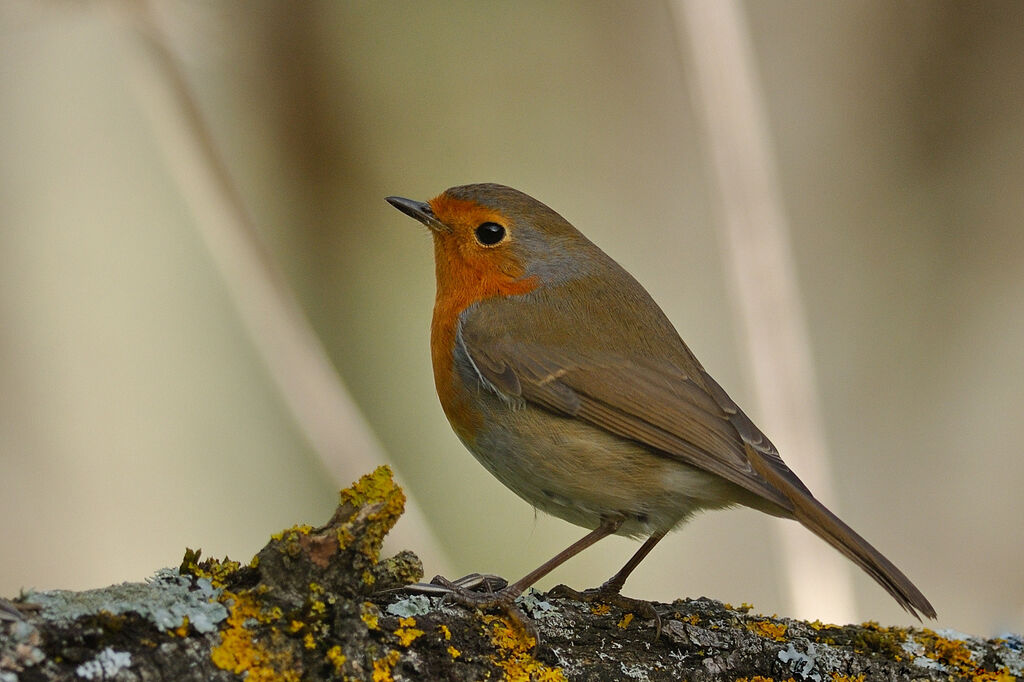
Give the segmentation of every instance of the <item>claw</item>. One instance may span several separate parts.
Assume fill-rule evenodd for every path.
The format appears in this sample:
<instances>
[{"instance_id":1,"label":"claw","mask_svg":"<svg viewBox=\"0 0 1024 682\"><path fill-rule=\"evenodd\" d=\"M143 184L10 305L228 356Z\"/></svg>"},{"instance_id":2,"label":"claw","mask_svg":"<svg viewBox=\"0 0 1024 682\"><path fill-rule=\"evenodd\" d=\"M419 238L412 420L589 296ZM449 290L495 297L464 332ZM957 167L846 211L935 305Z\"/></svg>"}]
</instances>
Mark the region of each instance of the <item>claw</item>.
<instances>
[{"instance_id":1,"label":"claw","mask_svg":"<svg viewBox=\"0 0 1024 682\"><path fill-rule=\"evenodd\" d=\"M508 585L508 581L497 575L473 573L454 580L449 580L440 575L436 576L428 583L421 582L403 586L395 590L431 596L442 596L461 591L477 591L483 593L495 593Z\"/></svg>"},{"instance_id":2,"label":"claw","mask_svg":"<svg viewBox=\"0 0 1024 682\"><path fill-rule=\"evenodd\" d=\"M635 613L648 620L653 620L655 631L655 642L660 638L662 625L661 618L652 604L646 601L622 596L616 588L605 585L580 592L561 583L550 590L549 595L568 598L583 603L602 603L619 608L625 612Z\"/></svg>"},{"instance_id":3,"label":"claw","mask_svg":"<svg viewBox=\"0 0 1024 682\"><path fill-rule=\"evenodd\" d=\"M417 583L405 586L402 590L413 593L445 597L464 607L476 610L499 609L517 627L524 631L534 642L534 651L540 642L539 634L533 623L515 603L515 599L520 596L521 592L509 586L508 581L496 575L474 573L455 580L450 580L440 575L436 576L428 583Z\"/></svg>"},{"instance_id":4,"label":"claw","mask_svg":"<svg viewBox=\"0 0 1024 682\"><path fill-rule=\"evenodd\" d=\"M492 593L499 591L508 585L508 581L498 575L473 573L451 581L439 575L432 579L431 584L445 587L450 590L462 590Z\"/></svg>"}]
</instances>

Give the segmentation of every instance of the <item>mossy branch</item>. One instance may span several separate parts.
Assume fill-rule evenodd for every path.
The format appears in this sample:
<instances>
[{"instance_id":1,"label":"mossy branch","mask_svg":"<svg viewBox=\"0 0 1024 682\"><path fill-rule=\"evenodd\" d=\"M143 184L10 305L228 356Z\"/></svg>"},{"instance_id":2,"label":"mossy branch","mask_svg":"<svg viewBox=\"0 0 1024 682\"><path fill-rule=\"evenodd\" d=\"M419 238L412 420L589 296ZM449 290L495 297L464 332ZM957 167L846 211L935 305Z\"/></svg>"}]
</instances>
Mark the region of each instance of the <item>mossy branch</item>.
<instances>
[{"instance_id":1,"label":"mossy branch","mask_svg":"<svg viewBox=\"0 0 1024 682\"><path fill-rule=\"evenodd\" d=\"M983 640L923 629L888 628L873 624L838 626L761 616L705 598L654 605L664 624L657 640L653 623L619 610L530 592L519 603L535 624L540 644L505 614L473 612L442 598L409 593L398 589L423 577L419 559L409 551L383 560L379 555L383 538L403 513L404 495L384 466L341 493L340 505L323 527L297 526L275 535L247 566L231 560L202 560L199 552L188 550L179 569L164 569L149 581L83 592L53 591L27 594L15 602L0 602L0 682L83 679L134 680L247 680L251 682L314 680L622 680L883 680L1013 680L1024 672L1021 638Z\"/></svg>"}]
</instances>

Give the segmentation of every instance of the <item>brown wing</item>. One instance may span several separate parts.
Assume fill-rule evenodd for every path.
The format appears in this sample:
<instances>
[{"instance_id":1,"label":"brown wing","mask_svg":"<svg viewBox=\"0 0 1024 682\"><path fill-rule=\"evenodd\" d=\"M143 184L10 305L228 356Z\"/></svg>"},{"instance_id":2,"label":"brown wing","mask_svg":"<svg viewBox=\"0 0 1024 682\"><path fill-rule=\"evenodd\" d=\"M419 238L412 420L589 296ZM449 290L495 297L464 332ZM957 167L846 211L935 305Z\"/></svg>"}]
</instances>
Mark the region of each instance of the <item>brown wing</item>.
<instances>
[{"instance_id":1,"label":"brown wing","mask_svg":"<svg viewBox=\"0 0 1024 682\"><path fill-rule=\"evenodd\" d=\"M788 497L768 482L759 469L765 465L806 493L806 488L784 464L772 444L735 405L708 374L693 379L675 365L643 358L627 358L600 352L569 358L566 353L533 343L516 340L507 335L497 339L487 333L477 334L469 323L462 328L461 341L480 374L498 390L560 414L580 419L621 436L646 445L667 456L713 473L791 512L794 507Z\"/></svg>"},{"instance_id":2,"label":"brown wing","mask_svg":"<svg viewBox=\"0 0 1024 682\"><path fill-rule=\"evenodd\" d=\"M774 446L684 348L682 356L694 377L671 362L642 357L626 357L606 351L568 354L546 345L514 338L508 331L496 338L485 325L477 331L470 320L463 320L459 338L481 377L506 395L531 402L554 412L583 420L615 434L644 444L671 458L713 473L778 506L861 567L915 617L920 613L935 618L934 608L910 580L884 556L813 497L796 475L785 465Z\"/></svg>"}]
</instances>

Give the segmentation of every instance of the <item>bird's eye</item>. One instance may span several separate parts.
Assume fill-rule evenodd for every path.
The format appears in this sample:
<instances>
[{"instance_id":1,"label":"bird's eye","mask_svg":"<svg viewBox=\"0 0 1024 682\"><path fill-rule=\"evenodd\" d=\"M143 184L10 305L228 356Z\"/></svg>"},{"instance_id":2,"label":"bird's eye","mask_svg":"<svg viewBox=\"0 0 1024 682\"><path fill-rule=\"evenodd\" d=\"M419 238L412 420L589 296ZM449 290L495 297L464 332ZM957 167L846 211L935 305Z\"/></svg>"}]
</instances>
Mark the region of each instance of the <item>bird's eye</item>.
<instances>
[{"instance_id":1,"label":"bird's eye","mask_svg":"<svg viewBox=\"0 0 1024 682\"><path fill-rule=\"evenodd\" d=\"M506 234L506 230L502 225L492 222L485 222L478 226L475 231L476 239L481 245L488 246L492 246L497 244L503 240Z\"/></svg>"}]
</instances>

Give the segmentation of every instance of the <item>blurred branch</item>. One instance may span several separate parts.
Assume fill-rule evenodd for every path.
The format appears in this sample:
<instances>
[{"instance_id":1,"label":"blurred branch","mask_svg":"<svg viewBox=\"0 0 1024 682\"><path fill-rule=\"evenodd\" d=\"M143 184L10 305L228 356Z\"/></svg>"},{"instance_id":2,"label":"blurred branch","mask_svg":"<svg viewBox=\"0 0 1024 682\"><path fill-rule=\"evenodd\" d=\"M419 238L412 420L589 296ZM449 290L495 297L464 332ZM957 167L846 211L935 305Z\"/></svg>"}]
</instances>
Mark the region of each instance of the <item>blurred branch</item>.
<instances>
[{"instance_id":1,"label":"blurred branch","mask_svg":"<svg viewBox=\"0 0 1024 682\"><path fill-rule=\"evenodd\" d=\"M150 118L156 140L171 174L195 217L195 223L256 350L260 356L304 437L339 484L388 459L349 395L303 311L259 239L252 220L221 157L190 88L148 2L136 1L111 4L130 20L140 41L138 59L130 60L139 101ZM410 499L406 521L396 540L417 548L437 570L443 570L445 561L418 505Z\"/></svg>"},{"instance_id":2,"label":"blurred branch","mask_svg":"<svg viewBox=\"0 0 1024 682\"><path fill-rule=\"evenodd\" d=\"M832 478L817 394L811 349L789 242L788 227L776 173L765 110L742 6L735 0L674 0L671 4L681 38L679 44L690 49L681 59L690 67L693 96L704 131L717 186L725 267L731 274L736 316L752 370L757 412L792 467L819 498L834 502ZM848 564L825 544L796 524L778 521L793 612L801 617L825 617L837 622L854 621L854 599Z\"/></svg>"}]
</instances>

